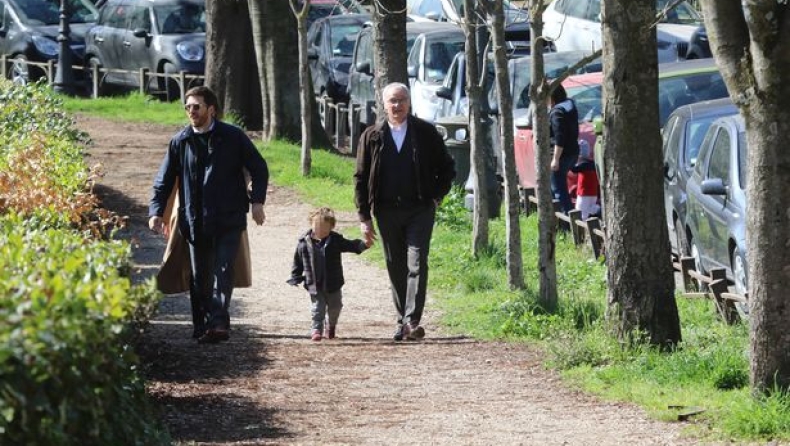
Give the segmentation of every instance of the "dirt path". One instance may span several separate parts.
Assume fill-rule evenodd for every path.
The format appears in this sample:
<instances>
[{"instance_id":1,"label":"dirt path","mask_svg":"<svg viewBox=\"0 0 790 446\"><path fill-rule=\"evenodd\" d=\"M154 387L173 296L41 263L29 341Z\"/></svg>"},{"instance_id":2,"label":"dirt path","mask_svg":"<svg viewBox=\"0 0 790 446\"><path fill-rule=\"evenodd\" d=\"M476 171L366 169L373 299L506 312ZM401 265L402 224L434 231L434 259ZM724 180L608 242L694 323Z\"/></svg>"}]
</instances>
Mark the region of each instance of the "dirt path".
<instances>
[{"instance_id":1,"label":"dirt path","mask_svg":"<svg viewBox=\"0 0 790 446\"><path fill-rule=\"evenodd\" d=\"M440 445L661 445L696 444L681 438L682 425L654 422L633 406L603 402L564 387L554 374L541 368L541 358L529 347L445 335L435 323L438 318L429 299L424 320L428 336L423 343L394 343L390 337L394 327L394 315L384 271L365 262L364 255L344 257L347 283L344 289L345 305L338 329L339 339L314 343L307 338L310 324L309 301L304 291L285 284L297 235L306 228L307 207L290 191L272 185L266 207L267 221L263 227L250 227L254 287L235 290L231 318L234 325L230 342L217 345L198 345L190 336L188 297L166 297L144 340L142 351L151 397L159 404L174 439L178 444L375 445L423 444ZM89 151L93 162L102 162L109 173L99 182L107 207L131 216L131 227L121 235L135 241L135 260L139 267L137 279L152 275L161 259L164 242L145 229L146 206L150 185L169 138L178 128L139 124L115 123L80 116L77 124L95 140ZM342 215L339 226L348 236L359 236L352 214Z\"/></svg>"}]
</instances>

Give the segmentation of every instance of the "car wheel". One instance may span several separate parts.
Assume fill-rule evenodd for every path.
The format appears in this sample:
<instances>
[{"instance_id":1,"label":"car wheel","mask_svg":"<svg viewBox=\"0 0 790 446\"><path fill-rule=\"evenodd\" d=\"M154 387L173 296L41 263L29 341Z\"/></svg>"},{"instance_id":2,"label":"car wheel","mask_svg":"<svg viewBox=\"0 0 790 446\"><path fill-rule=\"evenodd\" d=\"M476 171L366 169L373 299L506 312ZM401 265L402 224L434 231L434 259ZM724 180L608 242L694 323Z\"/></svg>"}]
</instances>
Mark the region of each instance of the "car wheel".
<instances>
[{"instance_id":1,"label":"car wheel","mask_svg":"<svg viewBox=\"0 0 790 446\"><path fill-rule=\"evenodd\" d=\"M735 294L742 296L747 296L748 290L748 271L745 257L742 252L738 247L735 247L731 255L731 266L734 282ZM748 318L749 312L749 303L737 302L735 305L742 318Z\"/></svg>"},{"instance_id":2,"label":"car wheel","mask_svg":"<svg viewBox=\"0 0 790 446\"><path fill-rule=\"evenodd\" d=\"M16 55L11 62L11 68L8 73L9 79L14 84L23 86L27 84L31 81L30 65L28 65L28 59L22 55Z\"/></svg>"},{"instance_id":3,"label":"car wheel","mask_svg":"<svg viewBox=\"0 0 790 446\"><path fill-rule=\"evenodd\" d=\"M701 255L697 247L696 243L692 240L691 244L690 253L694 260L695 267L696 271L700 274L707 274L702 264ZM698 290L703 291L708 291L708 286L706 282L697 279L698 286Z\"/></svg>"},{"instance_id":4,"label":"car wheel","mask_svg":"<svg viewBox=\"0 0 790 446\"><path fill-rule=\"evenodd\" d=\"M91 57L86 65L86 88L89 95L93 96L93 74L95 69L98 74L97 88L96 95L98 96L102 96L108 92L104 82L104 75L101 71L103 67L99 59L95 57Z\"/></svg>"},{"instance_id":5,"label":"car wheel","mask_svg":"<svg viewBox=\"0 0 790 446\"><path fill-rule=\"evenodd\" d=\"M159 88L163 93L167 101L172 101L180 98L180 88L177 80L173 76L177 74L178 72L175 66L171 63L164 63L160 72L160 75L169 75L167 76L159 76Z\"/></svg>"},{"instance_id":6,"label":"car wheel","mask_svg":"<svg viewBox=\"0 0 790 446\"><path fill-rule=\"evenodd\" d=\"M689 255L689 250L683 226L677 218L674 221L674 227L676 240L676 244L678 251L679 257L685 257Z\"/></svg>"}]
</instances>

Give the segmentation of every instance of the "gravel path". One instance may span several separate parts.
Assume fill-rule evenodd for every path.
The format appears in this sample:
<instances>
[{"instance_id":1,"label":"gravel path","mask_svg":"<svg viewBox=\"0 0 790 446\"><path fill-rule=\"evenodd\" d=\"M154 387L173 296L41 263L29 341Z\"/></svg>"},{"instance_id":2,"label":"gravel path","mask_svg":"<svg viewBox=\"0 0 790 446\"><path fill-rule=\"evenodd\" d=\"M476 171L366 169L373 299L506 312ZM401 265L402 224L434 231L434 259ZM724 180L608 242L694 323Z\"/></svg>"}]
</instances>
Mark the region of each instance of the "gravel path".
<instances>
[{"instance_id":1,"label":"gravel path","mask_svg":"<svg viewBox=\"0 0 790 446\"><path fill-rule=\"evenodd\" d=\"M442 333L430 296L423 321L428 334L424 342L393 343L394 314L384 270L367 263L364 255L346 254L344 261L347 281L337 340L314 343L308 339L310 323L309 299L303 290L286 284L297 235L306 229L309 208L287 189L270 186L266 225L249 229L253 266L253 287L235 290L231 316L233 325L230 342L214 345L199 345L192 339L187 296L166 296L140 348L152 398L158 403L176 444L333 445L667 445L698 444L681 436L682 424L650 421L641 410L630 405L604 402L564 387L555 374L542 368L540 355L529 346L476 340ZM91 162L101 162L108 172L98 185L107 207L130 216L131 225L121 235L134 241L138 280L155 273L163 252L164 242L145 228L146 205L151 183L169 138L178 128L144 124L117 123L81 116L77 125L90 133L95 143L89 148ZM353 214L341 214L338 228L349 237L360 236Z\"/></svg>"}]
</instances>

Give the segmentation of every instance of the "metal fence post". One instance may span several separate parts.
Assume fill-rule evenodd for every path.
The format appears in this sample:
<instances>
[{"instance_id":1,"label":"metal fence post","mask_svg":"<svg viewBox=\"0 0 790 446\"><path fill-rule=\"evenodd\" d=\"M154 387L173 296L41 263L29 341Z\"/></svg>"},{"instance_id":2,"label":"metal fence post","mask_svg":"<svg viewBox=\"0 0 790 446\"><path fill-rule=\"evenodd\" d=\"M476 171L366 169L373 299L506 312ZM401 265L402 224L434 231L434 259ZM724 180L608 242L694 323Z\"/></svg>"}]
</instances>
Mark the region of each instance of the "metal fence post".
<instances>
[{"instance_id":1,"label":"metal fence post","mask_svg":"<svg viewBox=\"0 0 790 446\"><path fill-rule=\"evenodd\" d=\"M183 70L179 72L179 78L178 78L180 97L181 103L185 103L186 85L186 74Z\"/></svg>"},{"instance_id":2,"label":"metal fence post","mask_svg":"<svg viewBox=\"0 0 790 446\"><path fill-rule=\"evenodd\" d=\"M55 65L55 60L50 58L47 62L46 68L47 74L47 80L49 85L52 85L54 81ZM28 61L27 66L28 72L30 72L30 69L31 65Z\"/></svg>"},{"instance_id":3,"label":"metal fence post","mask_svg":"<svg viewBox=\"0 0 790 446\"><path fill-rule=\"evenodd\" d=\"M358 149L358 140L360 133L360 120L361 108L359 104L350 103L349 122L349 137L350 139L349 144L350 154L355 157Z\"/></svg>"},{"instance_id":4,"label":"metal fence post","mask_svg":"<svg viewBox=\"0 0 790 446\"><path fill-rule=\"evenodd\" d=\"M94 99L99 97L99 84L100 80L99 78L100 74L99 65L94 63L95 64L91 64L91 83L92 81L91 90L91 95Z\"/></svg>"},{"instance_id":5,"label":"metal fence post","mask_svg":"<svg viewBox=\"0 0 790 446\"><path fill-rule=\"evenodd\" d=\"M146 68L140 68L138 75L139 87L140 93L144 95L146 92L146 87L147 83L148 73L149 70Z\"/></svg>"},{"instance_id":6,"label":"metal fence post","mask_svg":"<svg viewBox=\"0 0 790 446\"><path fill-rule=\"evenodd\" d=\"M331 99L325 98L326 105L325 108L325 112L324 127L327 133L331 138L333 135L333 133L336 129L335 123L337 108Z\"/></svg>"},{"instance_id":7,"label":"metal fence post","mask_svg":"<svg viewBox=\"0 0 790 446\"><path fill-rule=\"evenodd\" d=\"M0 58L0 75L1 73L3 79L7 79L8 78L7 65L7 56L5 55L1 55Z\"/></svg>"}]
</instances>

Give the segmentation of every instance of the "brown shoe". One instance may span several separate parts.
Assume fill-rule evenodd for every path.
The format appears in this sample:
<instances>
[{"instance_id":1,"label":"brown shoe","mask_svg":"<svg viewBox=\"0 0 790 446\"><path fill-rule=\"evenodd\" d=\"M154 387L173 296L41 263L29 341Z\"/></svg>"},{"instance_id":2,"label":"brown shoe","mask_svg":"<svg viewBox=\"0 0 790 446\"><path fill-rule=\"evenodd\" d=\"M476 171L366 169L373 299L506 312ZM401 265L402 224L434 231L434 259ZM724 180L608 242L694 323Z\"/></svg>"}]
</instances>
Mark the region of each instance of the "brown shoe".
<instances>
[{"instance_id":1,"label":"brown shoe","mask_svg":"<svg viewBox=\"0 0 790 446\"><path fill-rule=\"evenodd\" d=\"M209 343L217 343L229 340L229 334L228 330L220 329L210 329L205 332L205 334L198 338L198 343L202 344Z\"/></svg>"},{"instance_id":2,"label":"brown shoe","mask_svg":"<svg viewBox=\"0 0 790 446\"><path fill-rule=\"evenodd\" d=\"M334 339L336 336L336 326L332 326L330 325L326 327L325 327L323 335L324 338L329 339Z\"/></svg>"},{"instance_id":3,"label":"brown shoe","mask_svg":"<svg viewBox=\"0 0 790 446\"><path fill-rule=\"evenodd\" d=\"M419 325L411 325L408 330L407 339L410 340L422 340L425 336L425 331L423 327Z\"/></svg>"}]
</instances>

